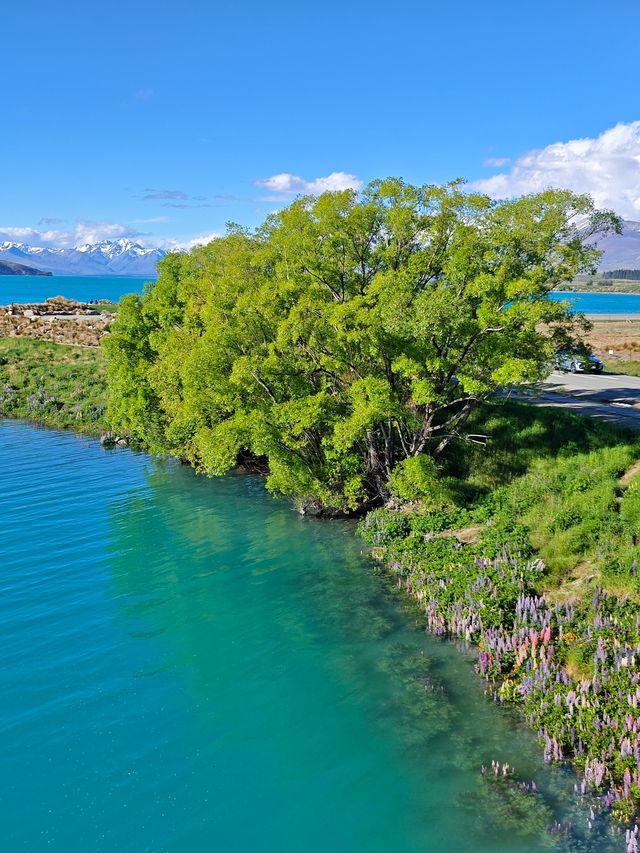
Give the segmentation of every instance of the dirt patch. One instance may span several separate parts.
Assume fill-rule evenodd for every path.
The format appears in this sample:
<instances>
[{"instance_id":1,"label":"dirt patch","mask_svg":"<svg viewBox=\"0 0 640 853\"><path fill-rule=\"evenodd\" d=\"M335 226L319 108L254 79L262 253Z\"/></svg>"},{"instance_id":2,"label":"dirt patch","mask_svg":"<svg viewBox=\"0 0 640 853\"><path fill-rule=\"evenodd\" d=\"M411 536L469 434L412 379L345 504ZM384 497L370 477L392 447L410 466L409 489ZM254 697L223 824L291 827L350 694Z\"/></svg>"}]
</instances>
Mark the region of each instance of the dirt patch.
<instances>
[{"instance_id":1,"label":"dirt patch","mask_svg":"<svg viewBox=\"0 0 640 853\"><path fill-rule=\"evenodd\" d=\"M585 336L588 343L595 353L602 358L626 360L634 360L640 358L640 317L636 318L598 319L591 317L593 328Z\"/></svg>"},{"instance_id":2,"label":"dirt patch","mask_svg":"<svg viewBox=\"0 0 640 853\"><path fill-rule=\"evenodd\" d=\"M592 561L585 561L575 566L567 576L562 581L559 587L547 592L547 597L551 603L573 603L582 598L585 594L586 590L599 580L601 576L600 570L594 565Z\"/></svg>"},{"instance_id":3,"label":"dirt patch","mask_svg":"<svg viewBox=\"0 0 640 853\"><path fill-rule=\"evenodd\" d=\"M475 544L479 541L480 534L485 528L485 524L478 524L476 525L472 525L465 528L454 530L447 530L442 533L443 536L454 538L459 542L463 544Z\"/></svg>"},{"instance_id":4,"label":"dirt patch","mask_svg":"<svg viewBox=\"0 0 640 853\"><path fill-rule=\"evenodd\" d=\"M621 487L625 487L626 488L640 471L640 460L631 466L619 480L618 483Z\"/></svg>"}]
</instances>

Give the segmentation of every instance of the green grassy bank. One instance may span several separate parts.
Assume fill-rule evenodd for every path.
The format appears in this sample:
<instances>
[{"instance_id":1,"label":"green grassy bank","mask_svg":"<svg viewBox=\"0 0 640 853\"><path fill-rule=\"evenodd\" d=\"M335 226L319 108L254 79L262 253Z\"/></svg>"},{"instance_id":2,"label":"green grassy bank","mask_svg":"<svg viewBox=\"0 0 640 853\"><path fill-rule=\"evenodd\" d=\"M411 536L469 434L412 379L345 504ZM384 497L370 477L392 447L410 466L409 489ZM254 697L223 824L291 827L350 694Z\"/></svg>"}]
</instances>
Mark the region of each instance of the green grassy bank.
<instances>
[{"instance_id":1,"label":"green grassy bank","mask_svg":"<svg viewBox=\"0 0 640 853\"><path fill-rule=\"evenodd\" d=\"M101 349L57 344L29 338L0 338L0 415L35 421L54 427L69 428L89 434L98 434L105 429L104 416L107 391L104 354Z\"/></svg>"}]
</instances>

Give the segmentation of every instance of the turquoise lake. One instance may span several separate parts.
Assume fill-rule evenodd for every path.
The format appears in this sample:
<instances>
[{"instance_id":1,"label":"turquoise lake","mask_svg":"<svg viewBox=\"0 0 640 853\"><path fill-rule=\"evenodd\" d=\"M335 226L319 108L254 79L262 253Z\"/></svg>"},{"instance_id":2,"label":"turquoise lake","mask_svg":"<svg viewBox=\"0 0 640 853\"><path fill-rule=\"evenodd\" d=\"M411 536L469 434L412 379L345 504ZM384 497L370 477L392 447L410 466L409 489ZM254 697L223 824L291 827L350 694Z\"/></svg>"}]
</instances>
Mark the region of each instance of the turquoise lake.
<instances>
[{"instance_id":1,"label":"turquoise lake","mask_svg":"<svg viewBox=\"0 0 640 853\"><path fill-rule=\"evenodd\" d=\"M606 822L587 830L587 806L575 804L572 773L543 765L541 749L515 713L486 699L471 656L455 645L426 635L411 605L366 555L350 524L299 518L286 502L268 497L260 481L244 475L208 480L179 465L123 450L105 451L95 440L0 420L0 530L2 581L0 600L0 779L0 849L10 851L234 851L493 852L622 850L622 837L609 838ZM493 759L511 762L523 780L535 779L542 793L526 800L525 818L532 820L544 806L540 827L528 828L497 800L478 770ZM573 824L569 837L550 836L543 828L555 820Z\"/></svg>"},{"instance_id":2,"label":"turquoise lake","mask_svg":"<svg viewBox=\"0 0 640 853\"><path fill-rule=\"evenodd\" d=\"M0 275L0 304L38 302L57 295L80 301L106 299L117 302L123 295L130 293L142 293L144 284L147 279L138 277L90 276L24 276Z\"/></svg>"},{"instance_id":3,"label":"turquoise lake","mask_svg":"<svg viewBox=\"0 0 640 853\"><path fill-rule=\"evenodd\" d=\"M558 300L567 300L573 305L575 309L586 314L631 314L640 313L640 294L606 293L582 293L557 291L551 294L551 298Z\"/></svg>"},{"instance_id":4,"label":"turquoise lake","mask_svg":"<svg viewBox=\"0 0 640 853\"><path fill-rule=\"evenodd\" d=\"M0 276L0 304L42 301L49 297L59 295L82 301L105 299L117 301L126 293L142 293L146 279L142 278L82 276L53 276L49 277L33 276ZM626 313L640 313L640 295L626 294L556 292L550 295L555 299L568 299L579 310L589 314Z\"/></svg>"}]
</instances>

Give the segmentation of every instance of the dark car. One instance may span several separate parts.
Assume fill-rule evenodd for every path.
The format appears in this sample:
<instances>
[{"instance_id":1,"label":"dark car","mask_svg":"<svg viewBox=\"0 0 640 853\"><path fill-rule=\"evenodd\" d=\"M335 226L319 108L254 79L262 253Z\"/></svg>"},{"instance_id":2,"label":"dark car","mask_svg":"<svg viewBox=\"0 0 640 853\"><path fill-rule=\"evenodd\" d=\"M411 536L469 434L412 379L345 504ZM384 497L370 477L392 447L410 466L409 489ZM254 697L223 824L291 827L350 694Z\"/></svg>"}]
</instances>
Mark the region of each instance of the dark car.
<instances>
[{"instance_id":1,"label":"dark car","mask_svg":"<svg viewBox=\"0 0 640 853\"><path fill-rule=\"evenodd\" d=\"M561 350L556 353L554 364L554 368L561 371L574 373L583 372L590 372L601 373L604 368L603 362L596 356L587 352Z\"/></svg>"}]
</instances>

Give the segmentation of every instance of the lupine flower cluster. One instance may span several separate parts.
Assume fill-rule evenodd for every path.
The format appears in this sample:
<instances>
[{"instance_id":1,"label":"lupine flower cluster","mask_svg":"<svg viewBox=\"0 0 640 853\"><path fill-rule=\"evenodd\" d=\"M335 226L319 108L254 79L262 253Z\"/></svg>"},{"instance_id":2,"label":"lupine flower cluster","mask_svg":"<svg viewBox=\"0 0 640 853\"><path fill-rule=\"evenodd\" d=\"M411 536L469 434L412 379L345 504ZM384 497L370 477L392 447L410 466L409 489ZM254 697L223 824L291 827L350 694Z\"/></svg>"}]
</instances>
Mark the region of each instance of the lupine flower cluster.
<instances>
[{"instance_id":1,"label":"lupine flower cluster","mask_svg":"<svg viewBox=\"0 0 640 853\"><path fill-rule=\"evenodd\" d=\"M461 638L478 645L478 672L488 681L488 688L496 701L511 700L522 704L527 720L540 737L546 762L571 761L581 775L577 793L596 793L616 818L629 820L640 811L640 616L630 604L595 589L591 602L552 602L535 592L536 582L544 571L544 565L504 545L499 549L467 546L443 537L426 541L420 550L394 545L387 554L400 584L423 605L429 632ZM638 841L636 830L628 838L629 849L637 849Z\"/></svg>"}]
</instances>

